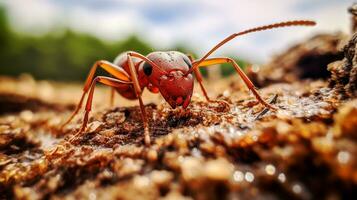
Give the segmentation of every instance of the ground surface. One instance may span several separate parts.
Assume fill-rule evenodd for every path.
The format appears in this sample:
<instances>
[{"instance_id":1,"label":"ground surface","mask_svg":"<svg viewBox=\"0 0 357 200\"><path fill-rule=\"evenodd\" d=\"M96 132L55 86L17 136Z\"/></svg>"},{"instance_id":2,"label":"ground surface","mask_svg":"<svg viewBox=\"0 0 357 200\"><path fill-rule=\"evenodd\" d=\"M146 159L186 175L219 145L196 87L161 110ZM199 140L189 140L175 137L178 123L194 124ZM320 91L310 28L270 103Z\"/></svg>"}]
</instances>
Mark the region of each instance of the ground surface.
<instances>
[{"instance_id":1,"label":"ground surface","mask_svg":"<svg viewBox=\"0 0 357 200\"><path fill-rule=\"evenodd\" d=\"M134 102L127 102L120 98L116 99L116 106L108 108L108 90L99 87L95 99L95 110L91 114L90 122L84 135L71 144L67 141L80 127L82 113L62 131L57 128L69 115L80 95L81 86L47 82L37 82L26 76L15 79L2 77L0 81L0 198L37 199L234 199L351 199L356 195L357 183L357 101L353 96L354 73L356 57L351 57L328 66L334 76L324 80L293 78L294 82L274 80L272 84L268 79L260 83L262 96L271 100L277 93L277 99L273 103L279 110L275 112L269 111L259 116L263 108L245 88L236 76L208 86L211 95L228 102L228 106L221 102L207 103L197 89L190 105L186 110L172 109L159 97L145 94L146 107L150 121L152 145L145 146L143 140L143 131L139 109ZM355 48L355 43L350 44L350 50ZM348 81L337 81L346 76Z\"/></svg>"}]
</instances>

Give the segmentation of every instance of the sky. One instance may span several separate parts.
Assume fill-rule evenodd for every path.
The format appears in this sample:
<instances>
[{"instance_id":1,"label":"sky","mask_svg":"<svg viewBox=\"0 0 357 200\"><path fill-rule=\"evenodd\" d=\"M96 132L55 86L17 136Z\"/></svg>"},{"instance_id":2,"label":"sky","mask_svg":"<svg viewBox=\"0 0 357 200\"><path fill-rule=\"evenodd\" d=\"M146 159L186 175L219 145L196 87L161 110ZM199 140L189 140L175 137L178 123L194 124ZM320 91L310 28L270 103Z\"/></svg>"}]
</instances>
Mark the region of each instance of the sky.
<instances>
[{"instance_id":1,"label":"sky","mask_svg":"<svg viewBox=\"0 0 357 200\"><path fill-rule=\"evenodd\" d=\"M350 28L350 17L346 10L354 2L350 0L250 0L246 1L238 0L111 0L83 0L79 1L69 0L0 0L0 4L4 5L8 12L11 23L17 31L35 34L43 34L59 27L68 27L77 31L92 34L108 41L121 40L134 33L154 46L158 50L169 50L168 48L181 43L202 55L218 42L233 33L257 26L283 21L299 19L308 19L317 21L317 27L294 27L264 32L256 33L238 38L226 45L213 55L219 56L234 55L259 62L265 62L273 55L293 44L317 33L342 31L348 33Z\"/></svg>"}]
</instances>

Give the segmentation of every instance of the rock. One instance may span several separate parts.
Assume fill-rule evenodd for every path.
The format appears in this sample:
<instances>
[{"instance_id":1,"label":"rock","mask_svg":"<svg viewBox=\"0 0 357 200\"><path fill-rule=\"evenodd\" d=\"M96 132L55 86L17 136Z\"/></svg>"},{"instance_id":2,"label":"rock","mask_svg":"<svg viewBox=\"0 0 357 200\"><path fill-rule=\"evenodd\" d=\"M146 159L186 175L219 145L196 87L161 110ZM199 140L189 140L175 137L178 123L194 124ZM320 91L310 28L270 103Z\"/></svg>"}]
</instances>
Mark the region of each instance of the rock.
<instances>
[{"instance_id":1,"label":"rock","mask_svg":"<svg viewBox=\"0 0 357 200\"><path fill-rule=\"evenodd\" d=\"M329 79L329 83L330 87L334 88L337 92L348 97L357 97L357 53L356 48L357 50L357 34L356 32L348 43L344 48L344 53L345 57L341 60L332 63L328 65L328 69L331 73L331 78Z\"/></svg>"},{"instance_id":2,"label":"rock","mask_svg":"<svg viewBox=\"0 0 357 200\"><path fill-rule=\"evenodd\" d=\"M357 100L354 100L347 103L340 108L338 112L334 117L334 119L336 123L334 127L334 135L338 137L340 137L343 135L357 139Z\"/></svg>"},{"instance_id":3,"label":"rock","mask_svg":"<svg viewBox=\"0 0 357 200\"><path fill-rule=\"evenodd\" d=\"M216 160L208 161L206 165L205 166L205 171L206 177L210 179L210 180L219 181L226 181L232 177L233 171L233 166L231 163L224 159L218 159Z\"/></svg>"},{"instance_id":4,"label":"rock","mask_svg":"<svg viewBox=\"0 0 357 200\"><path fill-rule=\"evenodd\" d=\"M283 82L292 83L304 79L326 79L330 77L330 73L327 69L327 65L332 62L343 58L342 48L347 36L340 32L333 34L322 34L316 35L305 41L290 48L283 53L274 57L271 62L261 67L254 70L248 70L248 75L257 86L266 86L273 83Z\"/></svg>"},{"instance_id":5,"label":"rock","mask_svg":"<svg viewBox=\"0 0 357 200\"><path fill-rule=\"evenodd\" d=\"M351 19L352 25L351 29L353 33L357 31L357 3L354 3L349 9L349 11L351 15Z\"/></svg>"}]
</instances>

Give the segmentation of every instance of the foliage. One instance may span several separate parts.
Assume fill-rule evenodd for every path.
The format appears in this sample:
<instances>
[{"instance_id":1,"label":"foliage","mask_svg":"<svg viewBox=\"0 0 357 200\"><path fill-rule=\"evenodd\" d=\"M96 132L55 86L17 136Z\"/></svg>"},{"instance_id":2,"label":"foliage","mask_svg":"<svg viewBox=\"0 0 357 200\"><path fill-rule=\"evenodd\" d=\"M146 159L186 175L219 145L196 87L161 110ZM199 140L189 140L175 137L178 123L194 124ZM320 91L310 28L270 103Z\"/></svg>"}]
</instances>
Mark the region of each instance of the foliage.
<instances>
[{"instance_id":1,"label":"foliage","mask_svg":"<svg viewBox=\"0 0 357 200\"><path fill-rule=\"evenodd\" d=\"M51 32L42 36L30 36L23 33L20 34L12 30L8 21L5 9L0 7L0 74L4 75L17 76L22 73L27 73L31 74L37 79L70 80L84 80L88 72L91 65L97 60L103 59L109 61L113 60L119 53L130 50L136 51L145 55L154 50L155 48L141 40L137 36L133 35L121 41L113 42L109 43L99 39L91 35L72 31L68 29L64 30L60 33L56 32ZM173 49L186 53L190 53L197 58L196 54L183 45L178 45ZM223 75L230 74L233 70L232 66L222 65L222 71ZM207 73L203 69L203 74Z\"/></svg>"}]
</instances>

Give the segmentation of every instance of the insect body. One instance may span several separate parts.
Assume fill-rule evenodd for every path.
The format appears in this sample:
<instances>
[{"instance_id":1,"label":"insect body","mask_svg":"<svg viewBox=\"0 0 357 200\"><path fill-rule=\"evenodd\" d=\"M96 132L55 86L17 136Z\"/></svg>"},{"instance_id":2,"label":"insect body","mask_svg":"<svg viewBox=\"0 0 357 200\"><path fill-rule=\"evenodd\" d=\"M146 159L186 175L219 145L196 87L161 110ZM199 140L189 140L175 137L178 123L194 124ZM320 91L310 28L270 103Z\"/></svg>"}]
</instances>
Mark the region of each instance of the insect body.
<instances>
[{"instance_id":1,"label":"insect body","mask_svg":"<svg viewBox=\"0 0 357 200\"><path fill-rule=\"evenodd\" d=\"M167 102L174 108L177 106L181 106L185 108L189 105L192 94L194 80L192 74L186 74L192 66L192 64L188 56L180 52L174 51L170 51L166 52L153 52L146 56L154 65L154 66L149 63L139 59L133 60L133 64L137 73L138 81L141 89L145 88L154 93L160 92ZM126 52L121 54L115 59L114 64L118 66L122 66L127 73L130 73L130 67L128 61L128 54L136 55L136 52ZM118 89L117 90L121 95L130 99L137 98L134 91L132 87L129 90L125 91Z\"/></svg>"},{"instance_id":2,"label":"insect body","mask_svg":"<svg viewBox=\"0 0 357 200\"><path fill-rule=\"evenodd\" d=\"M140 105L142 118L145 130L145 143L149 145L150 141L147 118L144 105L141 96L142 92L145 87L150 91L154 93L160 93L173 109L181 105L183 109L187 108L191 100L195 76L207 101L211 101L202 83L202 76L198 68L225 63L230 63L234 67L238 74L260 103L261 103L268 109L276 109L270 105L261 97L253 84L233 59L224 57L212 58L209 57L213 52L226 43L238 36L254 32L281 27L290 26L313 26L316 22L304 20L299 20L295 21L290 21L273 24L254 28L230 35L215 46L200 59L194 60L190 57L180 52L175 51L161 52L153 52L145 56L132 51L123 53L116 58L113 63L106 61L97 61L92 67L86 80L83 90L83 94L77 107L71 116L62 126L62 127L69 123L78 112L82 106L84 98L88 92L88 95L82 127L72 139L83 132L87 126L89 112L91 111L94 89L97 82L110 86L125 98L132 99L138 99ZM98 66L107 71L113 77L101 76L94 76Z\"/></svg>"}]
</instances>

